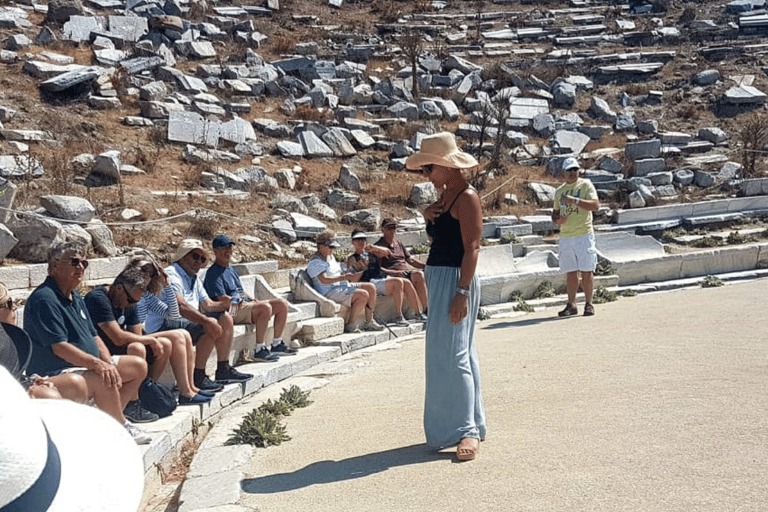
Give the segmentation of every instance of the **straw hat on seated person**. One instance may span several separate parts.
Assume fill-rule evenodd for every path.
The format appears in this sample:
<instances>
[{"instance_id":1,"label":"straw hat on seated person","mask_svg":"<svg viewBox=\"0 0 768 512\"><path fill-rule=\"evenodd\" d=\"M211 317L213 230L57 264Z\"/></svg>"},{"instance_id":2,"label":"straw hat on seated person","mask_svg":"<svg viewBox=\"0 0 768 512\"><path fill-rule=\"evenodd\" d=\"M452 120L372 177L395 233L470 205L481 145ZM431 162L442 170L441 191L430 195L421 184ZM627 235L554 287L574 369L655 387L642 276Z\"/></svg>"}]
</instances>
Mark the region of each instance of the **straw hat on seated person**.
<instances>
[{"instance_id":1,"label":"straw hat on seated person","mask_svg":"<svg viewBox=\"0 0 768 512\"><path fill-rule=\"evenodd\" d=\"M181 242L172 260L173 262L177 262L186 256L190 252L194 250L199 250L206 254L207 254L205 250L201 241L197 239L185 239L181 241Z\"/></svg>"}]
</instances>

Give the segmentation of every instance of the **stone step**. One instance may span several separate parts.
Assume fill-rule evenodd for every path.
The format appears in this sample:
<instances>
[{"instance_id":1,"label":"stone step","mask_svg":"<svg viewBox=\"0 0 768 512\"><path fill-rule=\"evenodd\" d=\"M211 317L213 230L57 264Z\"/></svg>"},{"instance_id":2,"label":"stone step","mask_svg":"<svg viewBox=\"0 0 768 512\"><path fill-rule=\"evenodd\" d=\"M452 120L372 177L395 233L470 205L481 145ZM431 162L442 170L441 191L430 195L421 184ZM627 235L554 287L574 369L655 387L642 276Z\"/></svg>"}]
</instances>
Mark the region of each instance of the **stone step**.
<instances>
[{"instance_id":1,"label":"stone step","mask_svg":"<svg viewBox=\"0 0 768 512\"><path fill-rule=\"evenodd\" d=\"M317 317L303 321L301 328L297 334L297 338L305 345L310 345L315 344L321 340L344 333L344 320L339 317Z\"/></svg>"}]
</instances>

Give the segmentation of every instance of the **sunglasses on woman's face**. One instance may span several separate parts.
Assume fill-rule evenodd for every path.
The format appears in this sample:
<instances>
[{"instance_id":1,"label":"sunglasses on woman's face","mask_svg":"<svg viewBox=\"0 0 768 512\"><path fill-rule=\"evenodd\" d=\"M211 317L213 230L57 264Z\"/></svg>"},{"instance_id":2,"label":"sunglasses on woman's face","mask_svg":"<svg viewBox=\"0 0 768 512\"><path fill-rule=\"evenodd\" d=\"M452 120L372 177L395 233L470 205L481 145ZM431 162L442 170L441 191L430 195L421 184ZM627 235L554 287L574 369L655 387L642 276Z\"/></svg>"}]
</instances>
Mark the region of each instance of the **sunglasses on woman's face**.
<instances>
[{"instance_id":1,"label":"sunglasses on woman's face","mask_svg":"<svg viewBox=\"0 0 768 512\"><path fill-rule=\"evenodd\" d=\"M422 166L421 170L421 174L426 175L428 175L432 173L433 169L433 164L428 164L430 165L426 165Z\"/></svg>"},{"instance_id":2,"label":"sunglasses on woman's face","mask_svg":"<svg viewBox=\"0 0 768 512\"><path fill-rule=\"evenodd\" d=\"M198 253L191 252L193 253L190 253L193 259L197 262L198 262L205 264L207 260L206 256L205 256Z\"/></svg>"},{"instance_id":3,"label":"sunglasses on woman's face","mask_svg":"<svg viewBox=\"0 0 768 512\"><path fill-rule=\"evenodd\" d=\"M13 298L8 298L7 302L0 303L0 309L4 308L7 309L12 310L12 311L16 309L15 307L14 300Z\"/></svg>"}]
</instances>

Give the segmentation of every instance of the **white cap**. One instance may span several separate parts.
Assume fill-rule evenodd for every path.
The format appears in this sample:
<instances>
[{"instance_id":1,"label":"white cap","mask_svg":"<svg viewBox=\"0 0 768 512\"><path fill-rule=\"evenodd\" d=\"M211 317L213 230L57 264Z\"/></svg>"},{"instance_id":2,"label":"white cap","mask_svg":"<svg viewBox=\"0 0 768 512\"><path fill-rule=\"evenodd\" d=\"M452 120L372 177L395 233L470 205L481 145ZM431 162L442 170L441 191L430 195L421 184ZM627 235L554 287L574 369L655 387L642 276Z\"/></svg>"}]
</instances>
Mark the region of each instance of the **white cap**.
<instances>
[{"instance_id":1,"label":"white cap","mask_svg":"<svg viewBox=\"0 0 768 512\"><path fill-rule=\"evenodd\" d=\"M563 171L575 168L580 170L580 165L578 161L575 157L568 157L563 161L562 165L562 169Z\"/></svg>"}]
</instances>

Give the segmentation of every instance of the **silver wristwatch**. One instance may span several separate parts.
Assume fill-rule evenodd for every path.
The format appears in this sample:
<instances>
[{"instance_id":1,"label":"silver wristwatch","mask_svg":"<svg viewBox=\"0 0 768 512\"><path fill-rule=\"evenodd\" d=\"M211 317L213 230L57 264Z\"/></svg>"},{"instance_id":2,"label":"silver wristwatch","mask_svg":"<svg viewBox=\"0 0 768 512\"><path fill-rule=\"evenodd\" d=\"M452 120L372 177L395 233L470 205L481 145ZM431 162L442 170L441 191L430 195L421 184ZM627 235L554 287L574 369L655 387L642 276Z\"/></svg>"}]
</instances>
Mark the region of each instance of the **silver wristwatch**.
<instances>
[{"instance_id":1,"label":"silver wristwatch","mask_svg":"<svg viewBox=\"0 0 768 512\"><path fill-rule=\"evenodd\" d=\"M469 290L468 286L467 288L458 287L457 285L456 292L456 293L462 295L466 297L469 297Z\"/></svg>"}]
</instances>

